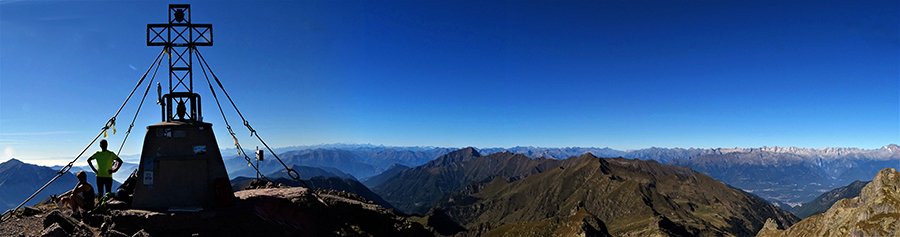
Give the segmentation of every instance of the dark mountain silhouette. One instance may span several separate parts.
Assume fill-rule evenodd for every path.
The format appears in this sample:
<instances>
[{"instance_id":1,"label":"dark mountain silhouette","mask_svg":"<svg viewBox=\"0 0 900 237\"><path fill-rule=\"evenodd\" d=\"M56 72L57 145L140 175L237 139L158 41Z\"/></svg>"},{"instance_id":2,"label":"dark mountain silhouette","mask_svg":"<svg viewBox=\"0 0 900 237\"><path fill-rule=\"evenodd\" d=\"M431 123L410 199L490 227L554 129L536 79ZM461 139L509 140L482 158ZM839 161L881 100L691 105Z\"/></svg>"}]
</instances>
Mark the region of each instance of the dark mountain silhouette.
<instances>
[{"instance_id":1,"label":"dark mountain silhouette","mask_svg":"<svg viewBox=\"0 0 900 237\"><path fill-rule=\"evenodd\" d=\"M399 164L394 164L386 170L378 175L367 178L362 180L362 183L369 187L376 187L384 181L389 178L395 174L405 170L409 169L410 167Z\"/></svg>"},{"instance_id":2,"label":"dark mountain silhouette","mask_svg":"<svg viewBox=\"0 0 900 237\"><path fill-rule=\"evenodd\" d=\"M423 214L427 212L437 200L443 196L472 182L486 182L498 177L515 180L559 166L560 160L539 158L533 159L520 154L514 154L509 152L497 153L482 157L474 148L470 147L449 153L423 165L402 171L392 176L373 189L377 193L403 212Z\"/></svg>"},{"instance_id":3,"label":"dark mountain silhouette","mask_svg":"<svg viewBox=\"0 0 900 237\"><path fill-rule=\"evenodd\" d=\"M48 167L25 163L19 160L13 158L0 164L0 208L4 211L14 208L49 181L56 176L58 170ZM28 202L24 206L29 206L34 205L54 194L59 194L71 190L76 185L78 181L74 174L73 169L56 180ZM93 185L96 192L96 176L91 170L86 171L87 177L87 181ZM113 190L122 184L114 180L113 185Z\"/></svg>"},{"instance_id":4,"label":"dark mountain silhouette","mask_svg":"<svg viewBox=\"0 0 900 237\"><path fill-rule=\"evenodd\" d=\"M462 236L487 236L502 235L537 236L561 235L566 236L586 235L599 236L720 236L724 235L745 236L753 235L763 227L766 219L771 218L783 226L789 226L800 220L789 213L771 205L759 198L728 186L705 175L697 173L688 168L664 165L654 161L630 160L622 158L598 158L590 154L563 160L542 160L543 164L555 164L547 169L520 179L510 179L499 176L482 183L473 182L465 187L443 197L435 208L469 231L456 233ZM488 157L470 158L474 162Z\"/></svg>"},{"instance_id":5,"label":"dark mountain silhouette","mask_svg":"<svg viewBox=\"0 0 900 237\"><path fill-rule=\"evenodd\" d=\"M846 186L832 190L821 195L812 201L805 203L790 210L794 214L801 218L806 218L813 215L825 212L836 202L842 199L858 197L861 191L870 181L863 182L858 180Z\"/></svg>"}]
</instances>

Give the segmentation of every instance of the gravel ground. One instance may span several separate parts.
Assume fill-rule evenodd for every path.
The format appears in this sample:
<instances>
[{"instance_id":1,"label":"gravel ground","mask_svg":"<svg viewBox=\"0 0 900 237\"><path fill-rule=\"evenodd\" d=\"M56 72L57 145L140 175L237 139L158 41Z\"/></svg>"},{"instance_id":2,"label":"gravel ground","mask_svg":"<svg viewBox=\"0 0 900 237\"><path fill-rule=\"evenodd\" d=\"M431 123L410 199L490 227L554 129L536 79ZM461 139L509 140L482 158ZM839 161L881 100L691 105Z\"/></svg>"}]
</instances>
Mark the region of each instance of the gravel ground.
<instances>
[{"instance_id":1,"label":"gravel ground","mask_svg":"<svg viewBox=\"0 0 900 237\"><path fill-rule=\"evenodd\" d=\"M4 222L0 223L0 237L17 236L40 236L41 232L43 228L43 224L44 214L40 214L32 216L13 217Z\"/></svg>"},{"instance_id":2,"label":"gravel ground","mask_svg":"<svg viewBox=\"0 0 900 237\"><path fill-rule=\"evenodd\" d=\"M37 209L39 213L31 215L23 215L15 216L1 223L0 224L0 237L21 236L40 236L43 229L43 222L47 214L54 210L59 210L62 214L67 216L71 214L71 210L67 209L57 209L55 204L45 205L39 205L31 208ZM96 228L90 227L92 231L96 231Z\"/></svg>"}]
</instances>

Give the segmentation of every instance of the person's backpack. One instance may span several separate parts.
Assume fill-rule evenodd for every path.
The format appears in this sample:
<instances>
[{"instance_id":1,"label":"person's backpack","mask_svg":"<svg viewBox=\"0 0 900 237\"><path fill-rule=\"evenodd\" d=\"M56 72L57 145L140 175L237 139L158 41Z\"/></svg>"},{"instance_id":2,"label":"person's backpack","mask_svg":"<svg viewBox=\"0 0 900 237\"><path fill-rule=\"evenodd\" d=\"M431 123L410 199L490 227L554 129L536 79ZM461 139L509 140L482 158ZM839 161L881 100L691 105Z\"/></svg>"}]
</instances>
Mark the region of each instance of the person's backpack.
<instances>
[{"instance_id":1,"label":"person's backpack","mask_svg":"<svg viewBox=\"0 0 900 237\"><path fill-rule=\"evenodd\" d=\"M122 185L117 188L117 199L129 203L132 201L132 196L136 184L137 176L137 169L135 169L129 176Z\"/></svg>"},{"instance_id":2,"label":"person's backpack","mask_svg":"<svg viewBox=\"0 0 900 237\"><path fill-rule=\"evenodd\" d=\"M92 189L88 191L82 193L84 200L82 209L87 210L93 210L95 206L94 200L95 198L94 190Z\"/></svg>"},{"instance_id":3,"label":"person's backpack","mask_svg":"<svg viewBox=\"0 0 900 237\"><path fill-rule=\"evenodd\" d=\"M99 212L101 213L106 211L108 203L114 198L116 194L111 192L107 192L104 196L100 198L98 203L99 203L94 209L93 207L93 212Z\"/></svg>"}]
</instances>

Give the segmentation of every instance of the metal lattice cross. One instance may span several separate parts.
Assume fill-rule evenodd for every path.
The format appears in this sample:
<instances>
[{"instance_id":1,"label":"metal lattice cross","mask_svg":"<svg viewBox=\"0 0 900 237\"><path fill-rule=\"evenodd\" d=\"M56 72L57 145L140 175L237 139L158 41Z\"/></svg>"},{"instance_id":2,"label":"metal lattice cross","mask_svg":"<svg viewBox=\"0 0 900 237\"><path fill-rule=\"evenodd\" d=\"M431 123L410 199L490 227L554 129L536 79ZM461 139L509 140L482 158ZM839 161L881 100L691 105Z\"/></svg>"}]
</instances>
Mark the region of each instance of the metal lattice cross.
<instances>
[{"instance_id":1,"label":"metal lattice cross","mask_svg":"<svg viewBox=\"0 0 900 237\"><path fill-rule=\"evenodd\" d=\"M147 46L165 46L167 54L170 59L170 68L169 93L176 92L177 89L182 88L184 92L193 93L192 82L192 57L195 46L213 46L212 28L212 24L195 24L191 23L190 5L186 4L169 4L169 20L167 24L147 24ZM173 83L173 78L178 81Z\"/></svg>"}]
</instances>

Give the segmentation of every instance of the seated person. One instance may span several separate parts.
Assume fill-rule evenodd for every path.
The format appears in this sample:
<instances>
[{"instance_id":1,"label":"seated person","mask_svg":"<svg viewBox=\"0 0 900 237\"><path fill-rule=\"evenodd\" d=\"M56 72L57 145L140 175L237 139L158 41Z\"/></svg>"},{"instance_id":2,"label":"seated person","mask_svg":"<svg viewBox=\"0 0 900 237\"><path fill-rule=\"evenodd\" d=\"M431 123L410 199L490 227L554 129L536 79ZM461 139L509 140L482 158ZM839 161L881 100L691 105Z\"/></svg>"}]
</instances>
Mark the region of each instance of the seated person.
<instances>
[{"instance_id":1,"label":"seated person","mask_svg":"<svg viewBox=\"0 0 900 237\"><path fill-rule=\"evenodd\" d=\"M52 195L51 198L60 207L70 207L73 211L73 215L79 215L81 209L88 210L93 209L94 203L94 187L89 183L87 181L86 173L83 171L79 171L76 176L77 176L79 182L74 189L59 195L60 196Z\"/></svg>"}]
</instances>

